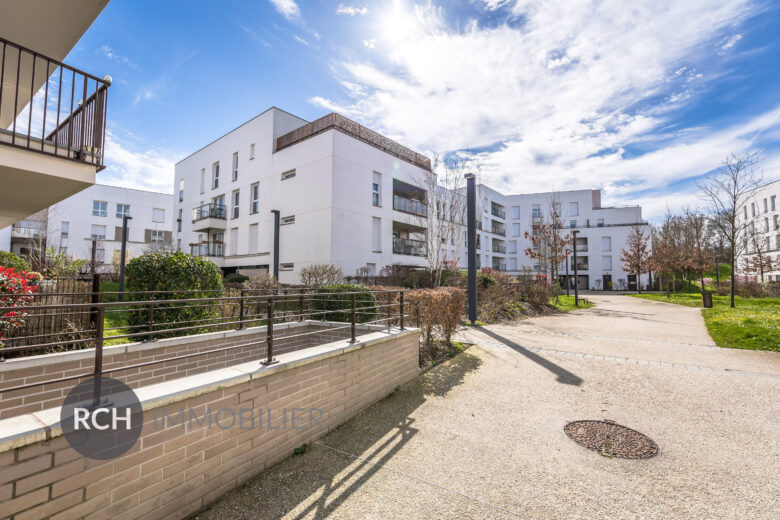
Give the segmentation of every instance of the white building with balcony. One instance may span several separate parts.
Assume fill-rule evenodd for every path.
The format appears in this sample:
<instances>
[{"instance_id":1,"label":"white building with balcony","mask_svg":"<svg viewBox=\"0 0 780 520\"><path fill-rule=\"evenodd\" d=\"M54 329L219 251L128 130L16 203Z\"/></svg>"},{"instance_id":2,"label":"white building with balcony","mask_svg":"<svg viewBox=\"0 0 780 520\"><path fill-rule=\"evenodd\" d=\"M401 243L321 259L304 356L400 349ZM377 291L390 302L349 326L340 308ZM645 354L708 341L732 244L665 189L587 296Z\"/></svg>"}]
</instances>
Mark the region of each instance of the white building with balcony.
<instances>
[{"instance_id":1,"label":"white building with balcony","mask_svg":"<svg viewBox=\"0 0 780 520\"><path fill-rule=\"evenodd\" d=\"M426 267L425 216L427 211L425 181L431 174L429 159L334 112L311 123L277 108L271 108L175 164L174 185L174 240L178 249L209 258L223 268L224 273L238 272L250 275L261 271L272 272L274 263L274 210L279 211L279 280L286 283L298 282L301 268L314 264L335 264L342 267L346 275L354 275L359 268L374 275L385 265L396 264Z\"/></svg>"},{"instance_id":2,"label":"white building with balcony","mask_svg":"<svg viewBox=\"0 0 780 520\"><path fill-rule=\"evenodd\" d=\"M127 241L127 260L150 250L173 248L172 231L175 223L172 214L173 196L169 194L96 184L50 207L19 221L0 231L0 249L10 251L28 259L33 249L55 248L76 258L90 260L92 256L92 240L96 240L95 257L97 264L118 265L121 247L123 215L129 215Z\"/></svg>"},{"instance_id":3,"label":"white building with balcony","mask_svg":"<svg viewBox=\"0 0 780 520\"><path fill-rule=\"evenodd\" d=\"M736 212L741 226L746 224L745 246L737 261L739 274L744 272L743 262L748 258L756 257L759 253L773 258L776 263L780 263L780 180L776 180L758 188L748 197L744 206ZM780 267L764 273L764 281L780 281ZM757 272L747 274L755 279L760 280Z\"/></svg>"}]
</instances>

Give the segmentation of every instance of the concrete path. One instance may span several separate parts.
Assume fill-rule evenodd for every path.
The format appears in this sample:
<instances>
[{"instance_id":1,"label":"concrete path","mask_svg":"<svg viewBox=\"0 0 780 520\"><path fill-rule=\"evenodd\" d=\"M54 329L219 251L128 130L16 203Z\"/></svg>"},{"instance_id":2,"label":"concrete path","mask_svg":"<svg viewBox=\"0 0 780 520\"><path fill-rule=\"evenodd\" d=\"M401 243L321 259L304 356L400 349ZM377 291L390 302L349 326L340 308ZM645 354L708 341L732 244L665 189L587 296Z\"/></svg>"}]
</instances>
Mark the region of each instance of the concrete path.
<instances>
[{"instance_id":1,"label":"concrete path","mask_svg":"<svg viewBox=\"0 0 780 520\"><path fill-rule=\"evenodd\" d=\"M478 346L429 372L322 439L303 456L288 459L199 515L198 519L313 518L378 519L493 518L778 518L780 486L780 354L714 348L696 309L649 302L625 296L591 296L597 308L464 332ZM659 443L659 456L643 461L604 458L573 443L562 431L567 422L580 419L610 419L644 433Z\"/></svg>"}]
</instances>

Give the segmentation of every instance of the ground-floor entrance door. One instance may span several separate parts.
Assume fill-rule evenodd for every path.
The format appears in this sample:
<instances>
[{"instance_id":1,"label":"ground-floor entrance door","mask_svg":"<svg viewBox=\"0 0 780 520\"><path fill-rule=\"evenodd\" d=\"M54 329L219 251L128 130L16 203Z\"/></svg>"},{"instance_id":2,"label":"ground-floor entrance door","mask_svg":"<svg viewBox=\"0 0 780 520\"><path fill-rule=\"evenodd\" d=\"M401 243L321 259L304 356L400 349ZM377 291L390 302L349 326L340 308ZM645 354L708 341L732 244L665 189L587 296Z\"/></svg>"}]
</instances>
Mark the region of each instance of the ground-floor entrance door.
<instances>
[{"instance_id":1,"label":"ground-floor entrance door","mask_svg":"<svg viewBox=\"0 0 780 520\"><path fill-rule=\"evenodd\" d=\"M637 290L637 278L635 274L629 274L627 278L628 278L628 290L633 291Z\"/></svg>"},{"instance_id":2,"label":"ground-floor entrance door","mask_svg":"<svg viewBox=\"0 0 780 520\"><path fill-rule=\"evenodd\" d=\"M603 275L602 276L602 286L604 290L612 290L612 279L611 275L607 274Z\"/></svg>"}]
</instances>

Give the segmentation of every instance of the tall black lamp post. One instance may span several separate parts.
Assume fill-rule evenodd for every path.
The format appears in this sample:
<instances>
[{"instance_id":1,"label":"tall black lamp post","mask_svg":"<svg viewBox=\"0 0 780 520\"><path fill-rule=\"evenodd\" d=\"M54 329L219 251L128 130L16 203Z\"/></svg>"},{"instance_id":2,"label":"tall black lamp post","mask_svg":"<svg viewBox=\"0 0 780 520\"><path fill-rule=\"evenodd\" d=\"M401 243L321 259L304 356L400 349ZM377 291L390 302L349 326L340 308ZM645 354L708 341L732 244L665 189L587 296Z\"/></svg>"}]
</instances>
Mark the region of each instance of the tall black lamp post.
<instances>
[{"instance_id":1,"label":"tall black lamp post","mask_svg":"<svg viewBox=\"0 0 780 520\"><path fill-rule=\"evenodd\" d=\"M127 232L128 230L127 226L128 220L133 219L128 215L123 213L122 222L122 235L120 259L119 289L119 302L124 300L125 265L126 254Z\"/></svg>"},{"instance_id":2,"label":"tall black lamp post","mask_svg":"<svg viewBox=\"0 0 780 520\"><path fill-rule=\"evenodd\" d=\"M577 229L572 232L573 250L573 258L574 282L575 302L575 306L579 306L578 295L578 278L577 255L577 248L576 239L579 232Z\"/></svg>"},{"instance_id":3,"label":"tall black lamp post","mask_svg":"<svg viewBox=\"0 0 780 520\"><path fill-rule=\"evenodd\" d=\"M474 325L477 319L477 293L476 254L476 193L475 174L469 173L465 175L467 183L467 242L468 274L468 311L470 323Z\"/></svg>"},{"instance_id":4,"label":"tall black lamp post","mask_svg":"<svg viewBox=\"0 0 780 520\"><path fill-rule=\"evenodd\" d=\"M565 280L566 288L566 292L567 296L570 296L570 289L571 281L569 271L569 257L568 252L566 252L565 257L566 278Z\"/></svg>"},{"instance_id":5,"label":"tall black lamp post","mask_svg":"<svg viewBox=\"0 0 780 520\"><path fill-rule=\"evenodd\" d=\"M274 241L273 245L274 251L273 270L273 274L274 278L278 281L279 273L279 242L280 220L280 210L270 210L274 215Z\"/></svg>"}]
</instances>

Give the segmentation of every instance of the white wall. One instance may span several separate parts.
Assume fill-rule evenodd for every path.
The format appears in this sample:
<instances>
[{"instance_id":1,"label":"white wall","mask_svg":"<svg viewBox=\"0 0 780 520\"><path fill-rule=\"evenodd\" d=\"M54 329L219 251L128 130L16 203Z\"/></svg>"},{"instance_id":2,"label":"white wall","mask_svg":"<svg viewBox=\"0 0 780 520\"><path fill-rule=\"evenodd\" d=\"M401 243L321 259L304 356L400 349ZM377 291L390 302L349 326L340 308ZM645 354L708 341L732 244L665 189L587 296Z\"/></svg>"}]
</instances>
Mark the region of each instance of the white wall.
<instances>
[{"instance_id":1,"label":"white wall","mask_svg":"<svg viewBox=\"0 0 780 520\"><path fill-rule=\"evenodd\" d=\"M751 223L760 239L765 241L764 249L780 263L780 180L765 184L757 190L746 200L747 222ZM748 240L748 248L740 256L737 262L738 268L738 274L743 274L742 265L745 259L755 254L752 242ZM780 268L764 274L765 281L780 281ZM745 222L744 208L740 208L737 215L740 222ZM758 280L758 275L752 272L749 276ZM774 196L774 209L771 207ZM755 217L753 213L755 207Z\"/></svg>"}]
</instances>

